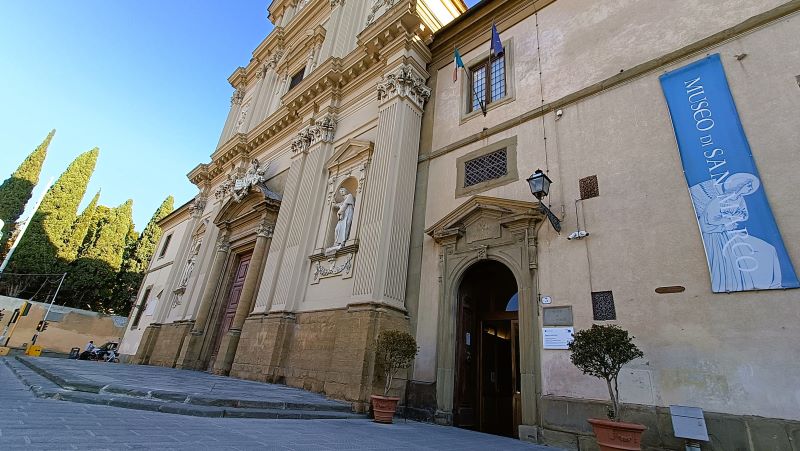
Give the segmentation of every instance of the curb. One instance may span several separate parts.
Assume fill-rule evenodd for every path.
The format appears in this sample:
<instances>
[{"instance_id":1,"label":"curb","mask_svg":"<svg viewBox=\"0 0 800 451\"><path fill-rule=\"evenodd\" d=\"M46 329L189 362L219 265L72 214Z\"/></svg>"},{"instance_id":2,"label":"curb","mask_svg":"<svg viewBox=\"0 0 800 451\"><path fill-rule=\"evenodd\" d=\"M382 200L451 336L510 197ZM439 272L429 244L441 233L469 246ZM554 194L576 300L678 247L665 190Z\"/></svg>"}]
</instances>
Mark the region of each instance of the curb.
<instances>
[{"instance_id":1,"label":"curb","mask_svg":"<svg viewBox=\"0 0 800 451\"><path fill-rule=\"evenodd\" d=\"M218 398L159 390L144 391L140 389L111 385L103 385L85 378L64 378L53 373L20 356L16 356L12 359L3 359L5 364L17 378L31 390L37 398L48 399L94 405L104 405L121 408L209 418L270 419L367 419L366 415L353 413L348 406L326 405Z\"/></svg>"}]
</instances>

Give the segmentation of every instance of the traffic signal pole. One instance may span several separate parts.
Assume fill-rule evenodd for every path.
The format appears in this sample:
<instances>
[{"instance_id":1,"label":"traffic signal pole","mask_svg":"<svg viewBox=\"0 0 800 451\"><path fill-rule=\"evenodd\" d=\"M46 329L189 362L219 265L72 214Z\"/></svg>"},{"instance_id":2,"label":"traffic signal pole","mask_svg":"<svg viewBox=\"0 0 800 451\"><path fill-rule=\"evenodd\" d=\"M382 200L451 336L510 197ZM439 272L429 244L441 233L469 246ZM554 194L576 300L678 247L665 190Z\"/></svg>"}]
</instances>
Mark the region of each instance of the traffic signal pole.
<instances>
[{"instance_id":1,"label":"traffic signal pole","mask_svg":"<svg viewBox=\"0 0 800 451\"><path fill-rule=\"evenodd\" d=\"M32 339L32 344L35 344L40 334L40 332L47 327L47 319L55 300L66 277L68 273L64 273L62 276L56 291L55 292L42 321L42 330L40 330L38 327Z\"/></svg>"}]
</instances>

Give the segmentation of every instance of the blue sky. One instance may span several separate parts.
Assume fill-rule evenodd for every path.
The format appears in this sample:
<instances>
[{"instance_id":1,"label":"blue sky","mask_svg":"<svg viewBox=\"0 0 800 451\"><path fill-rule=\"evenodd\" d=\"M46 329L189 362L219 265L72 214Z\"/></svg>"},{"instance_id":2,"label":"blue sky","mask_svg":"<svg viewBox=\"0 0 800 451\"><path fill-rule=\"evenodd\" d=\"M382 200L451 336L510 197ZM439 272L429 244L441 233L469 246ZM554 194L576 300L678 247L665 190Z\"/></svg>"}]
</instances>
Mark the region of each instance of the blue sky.
<instances>
[{"instance_id":1,"label":"blue sky","mask_svg":"<svg viewBox=\"0 0 800 451\"><path fill-rule=\"evenodd\" d=\"M40 189L50 177L57 177L79 153L99 146L100 156L83 205L101 188L101 204L113 206L134 198L134 220L139 231L162 200L171 193L176 199L176 206L195 196L196 190L184 175L197 164L208 160L216 145L227 114L232 90L226 79L237 66L248 64L252 51L272 29L265 12L270 0L201 1L175 0L102 1L7 0L0 3L0 181L6 178L53 127L57 130L42 172ZM467 0L471 7L478 0Z\"/></svg>"}]
</instances>

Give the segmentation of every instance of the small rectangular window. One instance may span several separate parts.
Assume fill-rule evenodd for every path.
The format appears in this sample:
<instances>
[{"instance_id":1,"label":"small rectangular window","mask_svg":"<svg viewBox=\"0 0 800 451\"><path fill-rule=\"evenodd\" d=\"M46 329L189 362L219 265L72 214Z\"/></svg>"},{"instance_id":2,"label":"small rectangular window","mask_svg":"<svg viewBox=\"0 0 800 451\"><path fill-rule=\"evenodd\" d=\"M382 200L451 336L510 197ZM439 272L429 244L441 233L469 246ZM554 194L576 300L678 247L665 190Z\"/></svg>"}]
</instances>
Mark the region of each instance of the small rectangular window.
<instances>
[{"instance_id":1,"label":"small rectangular window","mask_svg":"<svg viewBox=\"0 0 800 451\"><path fill-rule=\"evenodd\" d=\"M159 258L163 258L165 255L169 246L172 237L172 233L166 237L163 245L161 250L159 254Z\"/></svg>"},{"instance_id":2,"label":"small rectangular window","mask_svg":"<svg viewBox=\"0 0 800 451\"><path fill-rule=\"evenodd\" d=\"M487 60L471 68L470 111L480 110L482 102L484 107L493 102L499 101L506 96L506 70L505 56L501 55Z\"/></svg>"},{"instance_id":3,"label":"small rectangular window","mask_svg":"<svg viewBox=\"0 0 800 451\"><path fill-rule=\"evenodd\" d=\"M601 321L616 320L616 313L612 291L603 291L601 292L592 292L592 303L594 320Z\"/></svg>"},{"instance_id":4,"label":"small rectangular window","mask_svg":"<svg viewBox=\"0 0 800 451\"><path fill-rule=\"evenodd\" d=\"M302 69L291 78L288 90L290 90L300 83L303 79L304 77L304 73L305 69Z\"/></svg>"},{"instance_id":5,"label":"small rectangular window","mask_svg":"<svg viewBox=\"0 0 800 451\"><path fill-rule=\"evenodd\" d=\"M137 327L144 312L146 308L148 298L151 292L151 287L148 287L145 292L143 296L141 301L135 307L134 318L131 325L131 329Z\"/></svg>"},{"instance_id":6,"label":"small rectangular window","mask_svg":"<svg viewBox=\"0 0 800 451\"><path fill-rule=\"evenodd\" d=\"M485 181L500 178L508 174L507 156L506 147L471 160L464 162L464 188L472 186Z\"/></svg>"}]
</instances>

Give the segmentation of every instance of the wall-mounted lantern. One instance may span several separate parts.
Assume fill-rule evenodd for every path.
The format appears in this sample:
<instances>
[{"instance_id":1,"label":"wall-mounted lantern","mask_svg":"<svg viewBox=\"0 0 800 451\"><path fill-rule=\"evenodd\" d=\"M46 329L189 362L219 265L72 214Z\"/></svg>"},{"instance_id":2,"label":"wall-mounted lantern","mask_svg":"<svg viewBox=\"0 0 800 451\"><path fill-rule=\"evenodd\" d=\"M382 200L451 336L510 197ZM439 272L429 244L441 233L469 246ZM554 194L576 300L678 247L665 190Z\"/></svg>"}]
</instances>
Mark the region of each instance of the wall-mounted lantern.
<instances>
[{"instance_id":1,"label":"wall-mounted lantern","mask_svg":"<svg viewBox=\"0 0 800 451\"><path fill-rule=\"evenodd\" d=\"M541 200L548 195L552 180L544 173L539 168L527 179L532 195L540 201L540 207L542 212L545 213L548 219L555 230L560 233L561 229L560 221Z\"/></svg>"}]
</instances>

